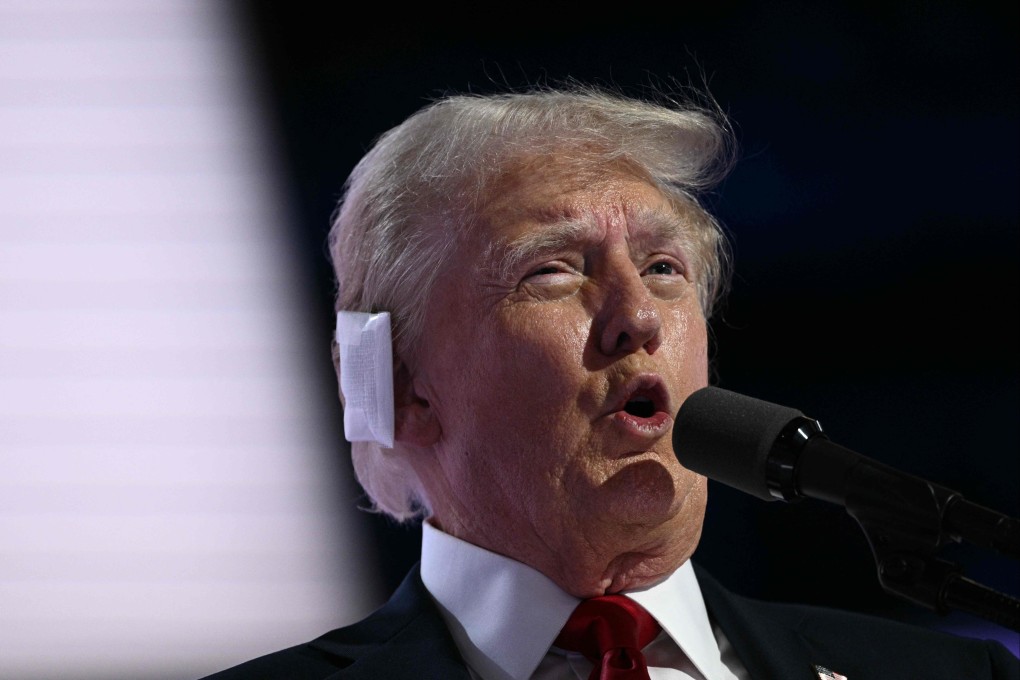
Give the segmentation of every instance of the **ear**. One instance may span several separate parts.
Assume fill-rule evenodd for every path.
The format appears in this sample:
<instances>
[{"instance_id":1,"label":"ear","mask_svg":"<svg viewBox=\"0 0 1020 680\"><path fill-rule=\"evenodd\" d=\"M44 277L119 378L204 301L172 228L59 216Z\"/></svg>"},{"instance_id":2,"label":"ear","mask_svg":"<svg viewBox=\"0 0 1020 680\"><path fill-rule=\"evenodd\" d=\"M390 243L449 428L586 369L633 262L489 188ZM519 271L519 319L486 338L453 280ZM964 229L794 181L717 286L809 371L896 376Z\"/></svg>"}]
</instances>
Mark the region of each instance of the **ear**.
<instances>
[{"instance_id":1,"label":"ear","mask_svg":"<svg viewBox=\"0 0 1020 680\"><path fill-rule=\"evenodd\" d=\"M430 447L439 441L442 431L437 415L428 400L423 397L416 388L414 379L405 362L395 356L393 374L394 381L395 423L395 441L419 447Z\"/></svg>"}]
</instances>

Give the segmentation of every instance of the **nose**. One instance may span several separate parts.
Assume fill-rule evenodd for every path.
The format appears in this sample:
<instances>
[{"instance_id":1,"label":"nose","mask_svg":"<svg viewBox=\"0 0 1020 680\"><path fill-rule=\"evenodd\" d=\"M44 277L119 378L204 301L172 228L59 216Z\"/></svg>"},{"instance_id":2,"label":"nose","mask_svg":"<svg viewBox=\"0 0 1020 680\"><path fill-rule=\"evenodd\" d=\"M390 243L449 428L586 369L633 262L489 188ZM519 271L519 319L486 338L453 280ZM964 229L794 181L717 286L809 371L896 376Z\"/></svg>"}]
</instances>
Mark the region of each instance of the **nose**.
<instances>
[{"instance_id":1,"label":"nose","mask_svg":"<svg viewBox=\"0 0 1020 680\"><path fill-rule=\"evenodd\" d=\"M660 312L655 300L637 272L632 272L628 275L619 277L608 290L603 306L598 316L599 326L598 330L600 349L607 356L632 353L644 348L650 355L656 351L661 341L662 321Z\"/></svg>"}]
</instances>

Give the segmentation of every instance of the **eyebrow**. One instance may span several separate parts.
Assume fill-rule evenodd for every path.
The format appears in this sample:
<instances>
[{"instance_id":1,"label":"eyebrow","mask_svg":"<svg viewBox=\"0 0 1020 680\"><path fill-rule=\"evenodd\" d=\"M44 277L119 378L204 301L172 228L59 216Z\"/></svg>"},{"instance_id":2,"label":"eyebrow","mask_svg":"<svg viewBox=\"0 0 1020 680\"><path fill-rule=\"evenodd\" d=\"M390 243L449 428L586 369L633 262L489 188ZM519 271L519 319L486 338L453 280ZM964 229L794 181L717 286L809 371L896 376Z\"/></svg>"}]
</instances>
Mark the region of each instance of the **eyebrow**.
<instances>
[{"instance_id":1,"label":"eyebrow","mask_svg":"<svg viewBox=\"0 0 1020 680\"><path fill-rule=\"evenodd\" d=\"M509 279L519 264L591 239L597 228L591 216L561 216L542 224L544 228L523 235L510 241L498 240L489 244L483 256L484 262L490 262L488 269L502 279ZM628 240L631 251L647 249L654 244L679 241L686 249L691 243L691 228L687 220L675 213L643 207L628 211L627 218L633 229Z\"/></svg>"}]
</instances>

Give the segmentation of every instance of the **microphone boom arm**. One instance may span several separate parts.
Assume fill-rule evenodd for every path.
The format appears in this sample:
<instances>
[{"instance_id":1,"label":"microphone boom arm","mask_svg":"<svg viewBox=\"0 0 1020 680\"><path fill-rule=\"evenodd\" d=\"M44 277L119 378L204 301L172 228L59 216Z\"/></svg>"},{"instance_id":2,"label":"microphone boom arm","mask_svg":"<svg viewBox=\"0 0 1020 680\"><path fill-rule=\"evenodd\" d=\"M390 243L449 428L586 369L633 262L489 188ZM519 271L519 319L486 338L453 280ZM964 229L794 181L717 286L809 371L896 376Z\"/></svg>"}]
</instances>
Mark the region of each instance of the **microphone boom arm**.
<instances>
[{"instance_id":1,"label":"microphone boom arm","mask_svg":"<svg viewBox=\"0 0 1020 680\"><path fill-rule=\"evenodd\" d=\"M1020 632L1020 600L964 578L958 565L936 557L935 552L950 542L966 541L1013 558L1020 557L1020 521L965 500L960 493L898 471L831 442L816 421L802 416L792 421L783 430L766 465L769 490L775 497L787 500L810 497L842 505L861 527L875 556L880 584L886 591L942 614L956 608Z\"/></svg>"},{"instance_id":2,"label":"microphone boom arm","mask_svg":"<svg viewBox=\"0 0 1020 680\"><path fill-rule=\"evenodd\" d=\"M1014 559L1020 558L1020 521L968 501L957 492L900 472L830 441L817 421L805 416L801 411L714 387L705 387L689 395L679 410L673 432L674 451L683 466L766 501L791 501L809 497L840 505L859 523L870 545L877 564L880 584L886 591L943 614L956 608L1020 632L1020 600L964 578L960 566L935 557L938 550L949 543L966 541Z\"/></svg>"}]
</instances>

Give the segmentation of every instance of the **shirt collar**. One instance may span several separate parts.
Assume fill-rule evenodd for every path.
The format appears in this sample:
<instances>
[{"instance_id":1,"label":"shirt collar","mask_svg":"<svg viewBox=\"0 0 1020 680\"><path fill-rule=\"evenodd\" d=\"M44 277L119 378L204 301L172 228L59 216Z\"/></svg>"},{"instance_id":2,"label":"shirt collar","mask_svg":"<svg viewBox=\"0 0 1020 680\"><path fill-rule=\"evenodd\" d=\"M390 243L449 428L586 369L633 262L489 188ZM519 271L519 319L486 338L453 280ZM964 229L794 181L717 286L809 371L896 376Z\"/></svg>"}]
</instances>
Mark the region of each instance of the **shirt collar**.
<instances>
[{"instance_id":1,"label":"shirt collar","mask_svg":"<svg viewBox=\"0 0 1020 680\"><path fill-rule=\"evenodd\" d=\"M665 580L651 587L625 592L627 596L640 604L657 620L665 631L706 678L729 677L729 673L722 666L718 642L713 632L701 591L691 561L687 561Z\"/></svg>"},{"instance_id":2,"label":"shirt collar","mask_svg":"<svg viewBox=\"0 0 1020 680\"><path fill-rule=\"evenodd\" d=\"M580 600L563 591L547 577L527 565L476 546L445 533L425 522L423 526L421 570L422 581L437 603L465 660L484 677L525 680L532 675Z\"/></svg>"},{"instance_id":3,"label":"shirt collar","mask_svg":"<svg viewBox=\"0 0 1020 680\"><path fill-rule=\"evenodd\" d=\"M447 534L425 522L423 526L421 572L423 582L439 607L458 647L468 664L486 678L525 680L532 675L580 600L563 591L547 577L528 565L484 549ZM682 567L656 586L624 593L648 610L700 671L709 678L718 676L719 650L692 566L688 560Z\"/></svg>"}]
</instances>

